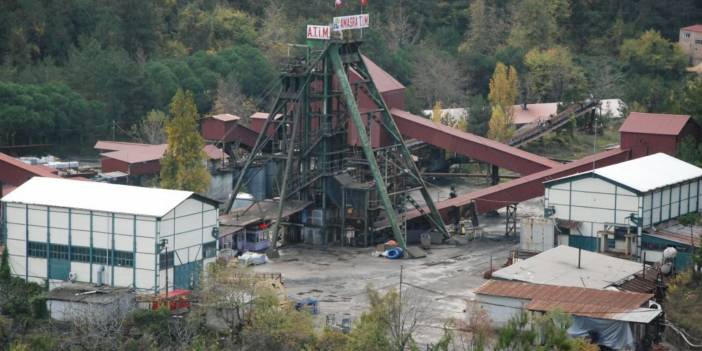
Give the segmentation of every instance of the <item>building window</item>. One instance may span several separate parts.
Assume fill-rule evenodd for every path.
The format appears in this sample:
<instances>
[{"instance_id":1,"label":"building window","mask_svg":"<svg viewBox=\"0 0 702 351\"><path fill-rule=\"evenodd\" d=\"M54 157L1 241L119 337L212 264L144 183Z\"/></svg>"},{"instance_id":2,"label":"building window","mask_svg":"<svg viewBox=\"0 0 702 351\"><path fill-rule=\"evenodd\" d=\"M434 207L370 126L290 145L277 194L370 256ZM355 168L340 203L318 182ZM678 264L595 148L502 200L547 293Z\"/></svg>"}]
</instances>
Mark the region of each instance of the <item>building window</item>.
<instances>
[{"instance_id":1,"label":"building window","mask_svg":"<svg viewBox=\"0 0 702 351\"><path fill-rule=\"evenodd\" d=\"M203 254L204 258L208 258L215 257L217 253L216 242L217 241L214 241L209 243L205 243L203 246Z\"/></svg>"},{"instance_id":2,"label":"building window","mask_svg":"<svg viewBox=\"0 0 702 351\"><path fill-rule=\"evenodd\" d=\"M104 249L93 248L93 263L102 264L108 264L109 258L108 254L108 250Z\"/></svg>"},{"instance_id":3,"label":"building window","mask_svg":"<svg viewBox=\"0 0 702 351\"><path fill-rule=\"evenodd\" d=\"M132 252L120 251L115 251L114 256L114 265L117 266L128 267L132 267L134 262L134 256Z\"/></svg>"},{"instance_id":4,"label":"building window","mask_svg":"<svg viewBox=\"0 0 702 351\"><path fill-rule=\"evenodd\" d=\"M29 241L27 247L27 255L30 257L46 258L47 254L47 243L33 242Z\"/></svg>"},{"instance_id":5,"label":"building window","mask_svg":"<svg viewBox=\"0 0 702 351\"><path fill-rule=\"evenodd\" d=\"M174 254L173 250L168 252L159 254L159 269L162 270L166 269L171 268L174 266Z\"/></svg>"},{"instance_id":6,"label":"building window","mask_svg":"<svg viewBox=\"0 0 702 351\"><path fill-rule=\"evenodd\" d=\"M54 259L69 260L69 254L68 256L69 247L66 245L55 244L51 244L50 247L50 258Z\"/></svg>"},{"instance_id":7,"label":"building window","mask_svg":"<svg viewBox=\"0 0 702 351\"><path fill-rule=\"evenodd\" d=\"M687 32L684 32L683 35L684 38L690 38L691 34Z\"/></svg>"},{"instance_id":8,"label":"building window","mask_svg":"<svg viewBox=\"0 0 702 351\"><path fill-rule=\"evenodd\" d=\"M71 251L71 261L80 262L90 262L90 249L87 247L72 246Z\"/></svg>"},{"instance_id":9,"label":"building window","mask_svg":"<svg viewBox=\"0 0 702 351\"><path fill-rule=\"evenodd\" d=\"M695 40L695 44L698 45L702 45L702 40Z\"/></svg>"}]
</instances>

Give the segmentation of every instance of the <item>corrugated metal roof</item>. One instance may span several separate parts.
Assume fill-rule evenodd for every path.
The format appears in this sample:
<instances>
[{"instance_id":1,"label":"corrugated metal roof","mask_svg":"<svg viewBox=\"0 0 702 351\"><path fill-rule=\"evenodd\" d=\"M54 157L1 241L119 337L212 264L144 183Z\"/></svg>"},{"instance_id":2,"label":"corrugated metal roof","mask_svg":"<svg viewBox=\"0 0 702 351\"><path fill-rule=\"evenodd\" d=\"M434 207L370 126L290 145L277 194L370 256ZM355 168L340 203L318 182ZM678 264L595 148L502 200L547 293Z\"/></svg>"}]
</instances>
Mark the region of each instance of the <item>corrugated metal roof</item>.
<instances>
[{"instance_id":1,"label":"corrugated metal roof","mask_svg":"<svg viewBox=\"0 0 702 351\"><path fill-rule=\"evenodd\" d=\"M137 147L149 147L154 145L152 144L148 144L131 142L109 141L98 140L95 145L94 148L98 150L113 151L124 150L122 149Z\"/></svg>"},{"instance_id":2,"label":"corrugated metal roof","mask_svg":"<svg viewBox=\"0 0 702 351\"><path fill-rule=\"evenodd\" d=\"M44 177L58 178L59 176L55 174L55 170L47 167L29 164L22 161L6 154L0 152L0 162L3 162L9 165L23 170L34 175ZM14 185L19 185L18 183Z\"/></svg>"},{"instance_id":3,"label":"corrugated metal roof","mask_svg":"<svg viewBox=\"0 0 702 351\"><path fill-rule=\"evenodd\" d=\"M479 295L487 295L529 300L526 306L527 309L535 311L547 311L558 310L575 315L596 318L620 320L630 313L639 310L652 299L654 295L633 292L591 289L586 288L524 283L493 280L489 280L474 292ZM661 311L657 310L656 316ZM649 312L647 308L643 310Z\"/></svg>"},{"instance_id":4,"label":"corrugated metal roof","mask_svg":"<svg viewBox=\"0 0 702 351\"><path fill-rule=\"evenodd\" d=\"M689 26L682 28L681 29L681 30L688 31L697 32L701 32L702 34L702 24L697 24Z\"/></svg>"},{"instance_id":5,"label":"corrugated metal roof","mask_svg":"<svg viewBox=\"0 0 702 351\"><path fill-rule=\"evenodd\" d=\"M602 289L628 278L641 271L642 267L639 263L584 250L580 251L580 268L578 268L578 248L561 245L524 260L520 260L509 266L496 271L491 276L500 279L533 283L598 289Z\"/></svg>"},{"instance_id":6,"label":"corrugated metal roof","mask_svg":"<svg viewBox=\"0 0 702 351\"><path fill-rule=\"evenodd\" d=\"M633 189L643 193L674 184L696 179L702 177L702 169L693 165L664 153L658 153L654 154L621 163L596 169L590 172L619 184ZM572 177L579 176L574 174Z\"/></svg>"},{"instance_id":7,"label":"corrugated metal roof","mask_svg":"<svg viewBox=\"0 0 702 351\"><path fill-rule=\"evenodd\" d=\"M618 132L666 135L678 135L690 119L690 115L659 114L635 112L631 112L622 125Z\"/></svg>"},{"instance_id":8,"label":"corrugated metal roof","mask_svg":"<svg viewBox=\"0 0 702 351\"><path fill-rule=\"evenodd\" d=\"M195 195L193 192L186 191L151 188L57 178L34 177L8 195L2 198L2 202L70 208L103 212L162 217L188 198Z\"/></svg>"}]
</instances>

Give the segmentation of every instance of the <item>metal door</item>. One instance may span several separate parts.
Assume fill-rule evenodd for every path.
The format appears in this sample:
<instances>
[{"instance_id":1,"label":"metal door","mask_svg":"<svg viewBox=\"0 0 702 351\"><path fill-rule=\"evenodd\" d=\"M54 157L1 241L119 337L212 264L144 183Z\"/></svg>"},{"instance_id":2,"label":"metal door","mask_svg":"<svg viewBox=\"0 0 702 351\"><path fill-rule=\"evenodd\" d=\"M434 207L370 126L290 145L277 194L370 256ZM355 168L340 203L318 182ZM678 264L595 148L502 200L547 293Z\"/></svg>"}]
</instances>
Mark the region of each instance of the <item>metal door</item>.
<instances>
[{"instance_id":1,"label":"metal door","mask_svg":"<svg viewBox=\"0 0 702 351\"><path fill-rule=\"evenodd\" d=\"M196 261L174 267L174 288L179 289L193 290L199 287L201 267L201 262Z\"/></svg>"},{"instance_id":2,"label":"metal door","mask_svg":"<svg viewBox=\"0 0 702 351\"><path fill-rule=\"evenodd\" d=\"M62 280L64 281L68 280L68 276L70 271L70 261L65 259L55 258L49 258L49 270L48 275L49 279Z\"/></svg>"}]
</instances>

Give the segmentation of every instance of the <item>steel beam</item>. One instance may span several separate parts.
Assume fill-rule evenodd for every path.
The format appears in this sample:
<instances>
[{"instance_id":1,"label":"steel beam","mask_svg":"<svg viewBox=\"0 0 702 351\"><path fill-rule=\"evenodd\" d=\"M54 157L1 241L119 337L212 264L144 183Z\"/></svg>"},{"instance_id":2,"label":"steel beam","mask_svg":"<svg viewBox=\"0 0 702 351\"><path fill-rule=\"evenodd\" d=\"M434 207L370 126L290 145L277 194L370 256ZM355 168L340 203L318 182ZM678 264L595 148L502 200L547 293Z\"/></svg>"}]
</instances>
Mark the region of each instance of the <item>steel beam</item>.
<instances>
[{"instance_id":1,"label":"steel beam","mask_svg":"<svg viewBox=\"0 0 702 351\"><path fill-rule=\"evenodd\" d=\"M348 112L358 133L362 148L369 165L378 192L396 241L404 249L406 245L404 238L400 229L396 213L388 194L387 189L376 159L356 102L356 99L352 92L352 88L349 82L345 68L340 56L339 51L341 47L337 44L329 49L328 54L333 66L336 76L341 87Z\"/></svg>"}]
</instances>

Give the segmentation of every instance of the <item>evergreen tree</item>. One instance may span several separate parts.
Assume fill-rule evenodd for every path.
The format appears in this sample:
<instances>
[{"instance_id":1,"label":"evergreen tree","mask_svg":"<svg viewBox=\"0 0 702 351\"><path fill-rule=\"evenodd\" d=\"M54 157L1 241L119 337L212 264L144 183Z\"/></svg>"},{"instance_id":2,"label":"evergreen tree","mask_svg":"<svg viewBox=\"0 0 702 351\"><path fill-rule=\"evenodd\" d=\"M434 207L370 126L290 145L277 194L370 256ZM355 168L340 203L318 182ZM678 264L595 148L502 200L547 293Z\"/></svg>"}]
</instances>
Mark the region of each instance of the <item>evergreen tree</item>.
<instances>
[{"instance_id":1,"label":"evergreen tree","mask_svg":"<svg viewBox=\"0 0 702 351\"><path fill-rule=\"evenodd\" d=\"M166 131L168 142L168 147L161 163L161 186L165 188L185 190L202 193L208 190L210 177L206 167L206 157L203 150L204 142L197 129L197 111L192 93L183 91L179 89L174 96L170 106L171 118L167 124Z\"/></svg>"},{"instance_id":2,"label":"evergreen tree","mask_svg":"<svg viewBox=\"0 0 702 351\"><path fill-rule=\"evenodd\" d=\"M9 263L9 256L7 246L4 246L1 259L0 260L0 283L6 283L10 280L11 274Z\"/></svg>"}]
</instances>

